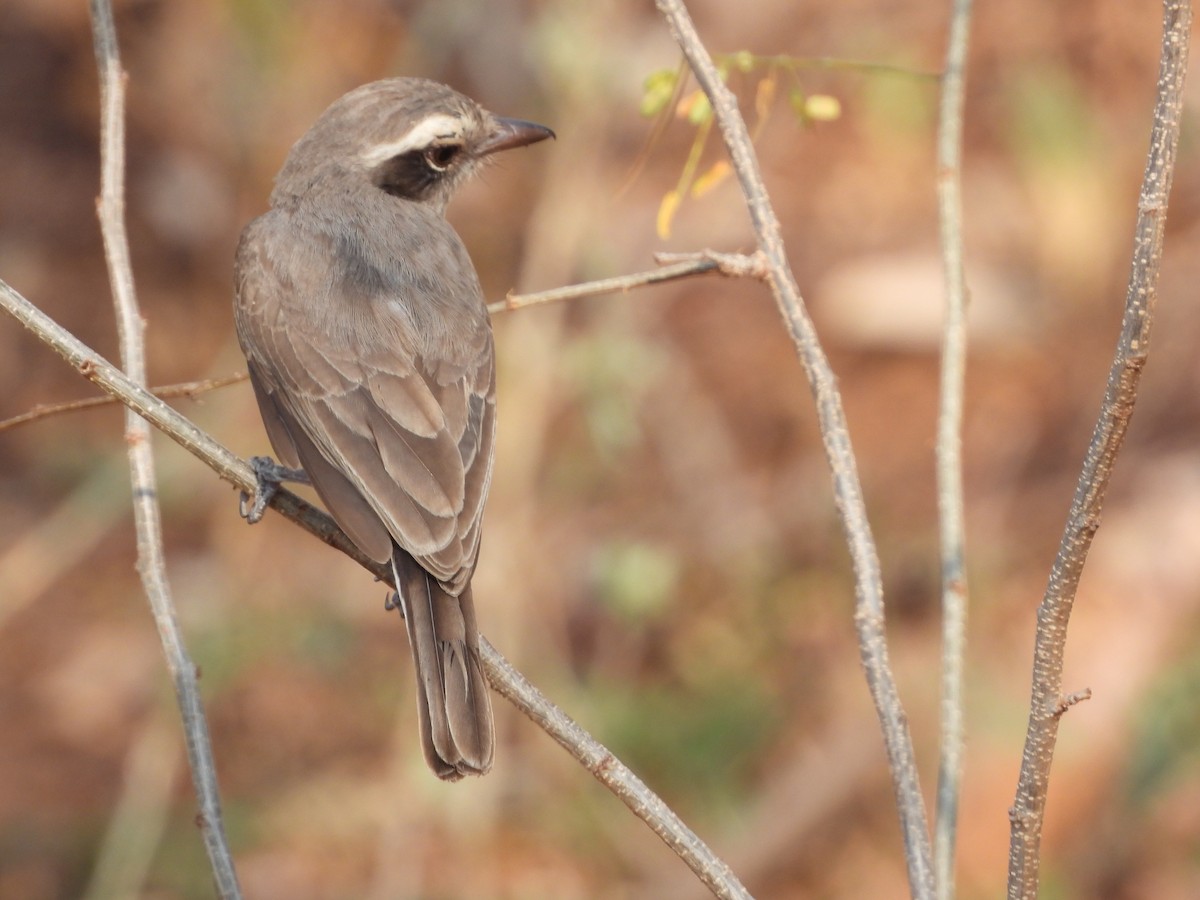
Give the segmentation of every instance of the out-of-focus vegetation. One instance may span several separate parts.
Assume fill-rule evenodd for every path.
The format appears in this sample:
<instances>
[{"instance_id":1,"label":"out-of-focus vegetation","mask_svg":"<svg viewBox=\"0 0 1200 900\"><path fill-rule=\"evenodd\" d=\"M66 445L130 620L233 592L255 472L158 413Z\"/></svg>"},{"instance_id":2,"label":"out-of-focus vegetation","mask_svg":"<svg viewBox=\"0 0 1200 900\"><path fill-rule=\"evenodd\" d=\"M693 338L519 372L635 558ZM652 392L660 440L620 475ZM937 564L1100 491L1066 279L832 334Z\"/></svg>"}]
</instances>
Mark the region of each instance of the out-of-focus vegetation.
<instances>
[{"instance_id":1,"label":"out-of-focus vegetation","mask_svg":"<svg viewBox=\"0 0 1200 900\"><path fill-rule=\"evenodd\" d=\"M508 656L677 805L762 898L903 896L902 846L851 626L852 587L806 385L767 294L755 285L715 278L497 317L501 438L476 589L482 628ZM504 159L451 208L490 297L648 267L654 250L746 249L750 233L732 178L679 205L666 241L655 234L663 197L676 187L697 131L674 114L648 147L644 79L679 60L650 6L570 2L130 2L117 4L130 90L129 223L155 384L224 375L241 367L230 314L231 257L240 227L260 211L287 148L335 96L372 78L411 73L447 81L497 111L553 125L558 142ZM382 589L350 563L272 516L251 530L237 516L235 494L165 440L160 461L171 576L206 695L231 835L248 897L698 897L683 866L546 737L500 702L497 767L487 779L441 785L418 758L409 656ZM965 440L972 601L960 873L964 899L999 894L1027 700L1033 618L1099 399L1118 320L1155 78L1159 8L1114 0L1062 5L1024 1L978 8L968 83L965 190L973 344ZM211 892L160 652L135 573L119 411L107 408L0 432L0 897L81 897L119 803L132 804L141 827L120 842L137 897L200 898ZM1072 626L1066 684L1095 694L1066 717L1049 803L1047 891L1064 898L1192 897L1200 893L1195 649L1200 598L1200 313L1192 298L1200 257L1196 142L1185 142L1175 182L1156 345ZM932 443L941 293L934 204L933 81L841 66L800 71L796 91L837 100L839 116L798 129L782 82L756 141L796 268L840 377L886 579L893 652L930 793L934 783L938 634ZM0 275L102 352L116 350L96 221L97 91L85 4L71 0L8 0L0 9ZM704 3L693 10L714 52L864 60L934 71L942 58L946 5ZM90 388L13 323L0 322L1 418ZM242 454L267 448L245 384L176 405ZM721 160L714 134L696 165L701 175ZM738 85L753 123L758 79Z\"/></svg>"}]
</instances>

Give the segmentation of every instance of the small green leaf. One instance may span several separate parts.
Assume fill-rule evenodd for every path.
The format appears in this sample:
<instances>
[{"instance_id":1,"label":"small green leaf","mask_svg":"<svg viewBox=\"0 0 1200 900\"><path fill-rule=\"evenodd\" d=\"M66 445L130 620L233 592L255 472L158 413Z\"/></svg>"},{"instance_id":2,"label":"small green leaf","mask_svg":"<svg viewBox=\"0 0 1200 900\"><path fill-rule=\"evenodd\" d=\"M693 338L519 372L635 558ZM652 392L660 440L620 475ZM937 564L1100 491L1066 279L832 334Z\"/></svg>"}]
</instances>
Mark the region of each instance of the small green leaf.
<instances>
[{"instance_id":1,"label":"small green leaf","mask_svg":"<svg viewBox=\"0 0 1200 900\"><path fill-rule=\"evenodd\" d=\"M700 126L711 120L713 114L709 99L702 91L696 90L687 100L686 110L681 109L690 124L694 126Z\"/></svg>"},{"instance_id":2,"label":"small green leaf","mask_svg":"<svg viewBox=\"0 0 1200 900\"><path fill-rule=\"evenodd\" d=\"M807 95L799 88L793 88L789 91L788 98L789 105L799 121L803 124L807 122L808 116L806 109Z\"/></svg>"},{"instance_id":3,"label":"small green leaf","mask_svg":"<svg viewBox=\"0 0 1200 900\"><path fill-rule=\"evenodd\" d=\"M669 549L642 542L619 541L600 547L591 560L592 574L602 600L613 610L634 623L652 621L665 613L674 597L682 569L681 561Z\"/></svg>"},{"instance_id":4,"label":"small green leaf","mask_svg":"<svg viewBox=\"0 0 1200 900\"><path fill-rule=\"evenodd\" d=\"M748 51L740 51L734 54L733 61L734 67L743 73L748 73L753 69L756 61L754 55Z\"/></svg>"},{"instance_id":5,"label":"small green leaf","mask_svg":"<svg viewBox=\"0 0 1200 900\"><path fill-rule=\"evenodd\" d=\"M640 111L643 116L649 118L660 114L670 101L674 93L677 80L677 70L663 69L651 73L645 80L643 85L644 91L640 106Z\"/></svg>"}]
</instances>

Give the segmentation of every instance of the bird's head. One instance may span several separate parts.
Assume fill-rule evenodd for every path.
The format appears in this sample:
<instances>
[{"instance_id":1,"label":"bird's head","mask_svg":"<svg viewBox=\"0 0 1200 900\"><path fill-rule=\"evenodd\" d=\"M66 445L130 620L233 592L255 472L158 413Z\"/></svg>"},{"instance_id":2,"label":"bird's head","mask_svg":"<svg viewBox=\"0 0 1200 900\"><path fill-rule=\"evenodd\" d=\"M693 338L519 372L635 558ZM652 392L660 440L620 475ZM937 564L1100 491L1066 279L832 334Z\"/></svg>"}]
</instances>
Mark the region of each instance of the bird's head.
<instances>
[{"instance_id":1,"label":"bird's head","mask_svg":"<svg viewBox=\"0 0 1200 900\"><path fill-rule=\"evenodd\" d=\"M418 78L394 78L366 84L336 100L294 146L276 180L272 205L300 198L314 190L344 188L347 182L443 210L457 186L493 153L554 137L553 130L537 124L493 115L468 98L440 83Z\"/></svg>"}]
</instances>

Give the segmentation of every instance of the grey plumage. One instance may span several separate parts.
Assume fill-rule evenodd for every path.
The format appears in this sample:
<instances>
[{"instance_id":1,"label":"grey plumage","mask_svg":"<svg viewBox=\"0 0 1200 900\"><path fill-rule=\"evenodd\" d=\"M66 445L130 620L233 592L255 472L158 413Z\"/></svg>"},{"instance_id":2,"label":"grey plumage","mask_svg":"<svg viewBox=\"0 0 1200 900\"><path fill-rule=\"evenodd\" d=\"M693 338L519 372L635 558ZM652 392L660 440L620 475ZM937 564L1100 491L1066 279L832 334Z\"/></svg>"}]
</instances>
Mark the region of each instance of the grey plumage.
<instances>
[{"instance_id":1,"label":"grey plumage","mask_svg":"<svg viewBox=\"0 0 1200 900\"><path fill-rule=\"evenodd\" d=\"M329 511L364 554L393 566L416 665L422 744L429 764L442 779L485 773L492 765L494 741L489 694L481 666L470 581L478 555L482 512L492 471L495 412L492 332L476 274L462 242L443 216L455 188L488 154L553 136L542 126L493 116L450 88L426 80L397 78L366 85L337 100L291 150L270 197L271 209L246 227L236 257L236 326L269 439L282 463L304 469Z\"/></svg>"}]
</instances>

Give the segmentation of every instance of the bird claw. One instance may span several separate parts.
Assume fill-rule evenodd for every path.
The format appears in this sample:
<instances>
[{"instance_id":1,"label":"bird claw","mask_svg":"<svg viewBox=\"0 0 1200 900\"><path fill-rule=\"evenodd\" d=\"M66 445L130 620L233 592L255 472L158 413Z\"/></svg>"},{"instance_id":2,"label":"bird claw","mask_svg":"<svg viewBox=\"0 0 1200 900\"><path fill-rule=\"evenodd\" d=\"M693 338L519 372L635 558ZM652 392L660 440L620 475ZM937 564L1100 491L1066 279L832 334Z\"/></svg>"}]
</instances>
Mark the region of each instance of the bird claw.
<instances>
[{"instance_id":1,"label":"bird claw","mask_svg":"<svg viewBox=\"0 0 1200 900\"><path fill-rule=\"evenodd\" d=\"M402 618L404 614L401 599L398 592L389 592L386 596L384 605L385 611L399 610Z\"/></svg>"},{"instance_id":2,"label":"bird claw","mask_svg":"<svg viewBox=\"0 0 1200 900\"><path fill-rule=\"evenodd\" d=\"M309 477L302 469L295 469L283 466L267 456L255 456L250 458L249 462L256 475L256 488L252 504L249 495L244 489L239 496L239 514L250 524L255 524L261 520L271 500L283 482L311 484Z\"/></svg>"}]
</instances>

